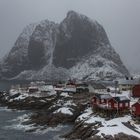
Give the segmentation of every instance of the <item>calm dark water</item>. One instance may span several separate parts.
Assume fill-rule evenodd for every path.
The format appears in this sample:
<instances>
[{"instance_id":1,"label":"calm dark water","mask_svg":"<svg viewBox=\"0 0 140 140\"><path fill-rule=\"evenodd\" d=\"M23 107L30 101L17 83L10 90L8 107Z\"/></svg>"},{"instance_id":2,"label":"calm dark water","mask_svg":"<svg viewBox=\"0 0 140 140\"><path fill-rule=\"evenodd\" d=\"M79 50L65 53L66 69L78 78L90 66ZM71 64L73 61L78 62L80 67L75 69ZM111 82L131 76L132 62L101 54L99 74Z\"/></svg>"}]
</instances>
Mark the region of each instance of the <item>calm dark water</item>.
<instances>
[{"instance_id":1,"label":"calm dark water","mask_svg":"<svg viewBox=\"0 0 140 140\"><path fill-rule=\"evenodd\" d=\"M30 82L26 81L0 81L0 91L8 91L10 89L12 85L15 85L20 84L21 86L24 85L28 84Z\"/></svg>"},{"instance_id":2,"label":"calm dark water","mask_svg":"<svg viewBox=\"0 0 140 140\"><path fill-rule=\"evenodd\" d=\"M72 126L63 126L57 129L53 129L53 130L48 129L48 130L45 134L39 133L29 133L25 132L23 128L18 124L20 124L19 120L16 119L21 116L29 113L30 112L22 111L23 112L9 110L4 107L0 107L0 140L61 140L61 138L59 138L59 136L70 130ZM8 90L11 86L11 84L16 84L16 82L12 83L12 82L1 81L0 84L0 90Z\"/></svg>"}]
</instances>

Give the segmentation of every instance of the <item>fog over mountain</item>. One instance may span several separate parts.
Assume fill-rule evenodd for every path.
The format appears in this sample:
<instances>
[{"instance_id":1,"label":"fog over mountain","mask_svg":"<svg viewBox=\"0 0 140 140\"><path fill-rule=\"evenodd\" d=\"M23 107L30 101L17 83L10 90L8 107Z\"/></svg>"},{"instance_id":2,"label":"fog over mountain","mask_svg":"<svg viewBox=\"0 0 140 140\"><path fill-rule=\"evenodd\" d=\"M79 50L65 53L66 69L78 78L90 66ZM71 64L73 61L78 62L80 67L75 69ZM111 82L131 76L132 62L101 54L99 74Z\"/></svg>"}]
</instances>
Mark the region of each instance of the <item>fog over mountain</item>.
<instances>
[{"instance_id":1,"label":"fog over mountain","mask_svg":"<svg viewBox=\"0 0 140 140\"><path fill-rule=\"evenodd\" d=\"M129 72L124 65L119 56L111 45L103 26L99 24L96 20L93 20L86 16L82 14L78 13L74 11L69 11L66 16L61 22L60 24L47 20L40 21L40 22L28 25L24 28L22 32L17 39L13 47L9 53L0 61L0 78L3 79L33 80L63 80L74 79L87 81L96 80L112 79L112 78L128 76Z\"/></svg>"},{"instance_id":2,"label":"fog over mountain","mask_svg":"<svg viewBox=\"0 0 140 140\"><path fill-rule=\"evenodd\" d=\"M74 10L78 12L86 15L92 19L96 19L105 29L110 40L111 44L120 55L122 59L127 66L129 70L134 71L140 71L140 65L138 65L138 60L140 60L140 54L139 56L140 49L139 44L140 46L140 38L139 40L140 32L140 27L139 29L140 22L139 18L140 8L140 0L119 0L115 1L109 0L104 1L102 0L90 0L86 1L78 0L60 0L62 1L54 0L29 0L31 1L26 0L22 1L16 0L8 1L10 0L0 0L0 20L1 18L0 29L0 57L4 56L8 52L9 52L18 36L21 32L23 28L27 25L31 23L35 23L42 20L47 19L60 23L66 14L70 10Z\"/></svg>"}]
</instances>

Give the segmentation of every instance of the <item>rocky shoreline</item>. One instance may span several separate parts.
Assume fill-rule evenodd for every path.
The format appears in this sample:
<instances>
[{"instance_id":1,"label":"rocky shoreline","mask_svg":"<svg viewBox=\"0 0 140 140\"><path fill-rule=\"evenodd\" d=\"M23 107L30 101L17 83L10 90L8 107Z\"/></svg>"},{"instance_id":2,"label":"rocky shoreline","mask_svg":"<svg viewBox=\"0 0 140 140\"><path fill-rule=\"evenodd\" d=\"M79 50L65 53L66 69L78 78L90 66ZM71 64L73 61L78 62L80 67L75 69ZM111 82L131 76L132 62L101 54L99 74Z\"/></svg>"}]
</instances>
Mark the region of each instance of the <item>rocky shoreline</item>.
<instances>
[{"instance_id":1,"label":"rocky shoreline","mask_svg":"<svg viewBox=\"0 0 140 140\"><path fill-rule=\"evenodd\" d=\"M69 93L60 93L51 95L46 93L47 96L43 97L36 97L32 95L29 95L29 96L19 93L12 95L8 93L4 92L0 92L0 102L1 106L6 106L11 109L24 110L30 110L32 113L29 117L24 123L23 121L23 125L29 125L34 124L35 128L27 131L30 132L36 131L37 126L42 126L42 129L44 129L43 126L51 127L55 127L59 125L71 124L74 125L73 129L68 133L63 135L62 137L68 140L74 139L78 139L85 140L85 139L90 140L129 140L131 139L140 140L140 139L136 137L131 135L127 135L123 133L120 133L113 136L111 135L106 135L103 133L99 136L97 135L99 132L98 128L102 127L102 123L98 121L94 123L90 124L91 123L86 123L86 120L88 120L88 118L84 118L83 120L79 119L80 115L84 114L85 110L89 109L89 102L91 97L91 93L79 93L81 94L75 93L77 94Z\"/></svg>"},{"instance_id":2,"label":"rocky shoreline","mask_svg":"<svg viewBox=\"0 0 140 140\"><path fill-rule=\"evenodd\" d=\"M89 140L131 140L136 139L134 140L139 140L139 138L135 136L131 135L124 134L123 132L121 133L115 134L113 137L110 133L110 135L106 135L103 133L101 133L101 136L95 135L99 133L99 130L97 130L98 127L102 127L102 123L101 122L97 122L90 124L83 124L86 122L82 121L77 121L79 122L75 122L74 128L68 133L63 136L65 138L68 140L77 139L82 140L86 140L84 139Z\"/></svg>"}]
</instances>

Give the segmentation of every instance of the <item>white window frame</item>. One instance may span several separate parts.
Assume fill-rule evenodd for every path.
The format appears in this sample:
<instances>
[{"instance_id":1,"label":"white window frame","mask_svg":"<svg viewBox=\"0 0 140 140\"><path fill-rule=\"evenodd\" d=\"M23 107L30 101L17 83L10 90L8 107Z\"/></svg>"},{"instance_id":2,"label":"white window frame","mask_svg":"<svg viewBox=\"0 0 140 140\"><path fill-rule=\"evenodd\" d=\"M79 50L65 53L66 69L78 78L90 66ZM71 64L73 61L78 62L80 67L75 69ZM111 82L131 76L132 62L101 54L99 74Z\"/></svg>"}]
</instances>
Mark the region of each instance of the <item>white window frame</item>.
<instances>
[{"instance_id":1,"label":"white window frame","mask_svg":"<svg viewBox=\"0 0 140 140\"><path fill-rule=\"evenodd\" d=\"M108 102L108 107L111 107L111 102Z\"/></svg>"},{"instance_id":2,"label":"white window frame","mask_svg":"<svg viewBox=\"0 0 140 140\"><path fill-rule=\"evenodd\" d=\"M114 107L117 108L118 108L118 103L114 103Z\"/></svg>"},{"instance_id":3,"label":"white window frame","mask_svg":"<svg viewBox=\"0 0 140 140\"><path fill-rule=\"evenodd\" d=\"M123 107L123 103L119 103L119 107Z\"/></svg>"},{"instance_id":4,"label":"white window frame","mask_svg":"<svg viewBox=\"0 0 140 140\"><path fill-rule=\"evenodd\" d=\"M134 105L132 108L133 113L134 112L136 111L136 107Z\"/></svg>"},{"instance_id":5,"label":"white window frame","mask_svg":"<svg viewBox=\"0 0 140 140\"><path fill-rule=\"evenodd\" d=\"M100 100L98 98L96 102L99 104L100 104Z\"/></svg>"},{"instance_id":6,"label":"white window frame","mask_svg":"<svg viewBox=\"0 0 140 140\"><path fill-rule=\"evenodd\" d=\"M125 106L128 107L129 105L128 101L127 103L126 101Z\"/></svg>"},{"instance_id":7,"label":"white window frame","mask_svg":"<svg viewBox=\"0 0 140 140\"><path fill-rule=\"evenodd\" d=\"M93 97L92 102L95 102L95 98L94 99Z\"/></svg>"},{"instance_id":8,"label":"white window frame","mask_svg":"<svg viewBox=\"0 0 140 140\"><path fill-rule=\"evenodd\" d=\"M101 99L101 103L104 103L104 99Z\"/></svg>"}]
</instances>

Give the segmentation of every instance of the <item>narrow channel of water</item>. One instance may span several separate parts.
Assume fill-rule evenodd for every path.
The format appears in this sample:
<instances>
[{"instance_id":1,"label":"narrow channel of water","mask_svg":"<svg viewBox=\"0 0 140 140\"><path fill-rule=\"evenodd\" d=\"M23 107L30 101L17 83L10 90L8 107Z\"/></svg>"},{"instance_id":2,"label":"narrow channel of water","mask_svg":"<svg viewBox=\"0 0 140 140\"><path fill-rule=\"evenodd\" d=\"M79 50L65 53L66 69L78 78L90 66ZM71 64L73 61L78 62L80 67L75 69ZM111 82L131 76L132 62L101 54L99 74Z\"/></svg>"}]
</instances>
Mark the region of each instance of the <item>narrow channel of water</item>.
<instances>
[{"instance_id":1,"label":"narrow channel of water","mask_svg":"<svg viewBox=\"0 0 140 140\"><path fill-rule=\"evenodd\" d=\"M41 133L41 131L38 133L32 133L26 132L24 131L26 127L21 125L19 119L16 118L20 118L19 117L29 113L30 112L24 111L13 111L4 107L0 107L0 140L61 140L63 139L58 137L63 134L64 134L72 128L72 126L62 126L55 128L51 129L49 128L45 130L43 130L43 132L45 131L45 133ZM3 81L5 82L0 82L0 91L4 90L8 90L10 88L11 84L11 82L7 82Z\"/></svg>"}]
</instances>

